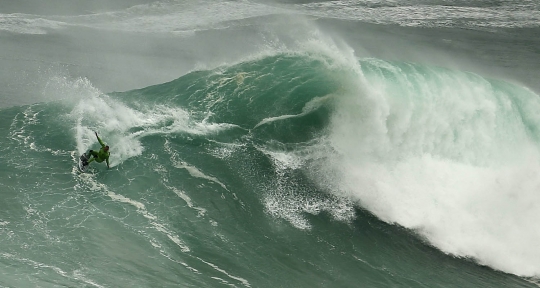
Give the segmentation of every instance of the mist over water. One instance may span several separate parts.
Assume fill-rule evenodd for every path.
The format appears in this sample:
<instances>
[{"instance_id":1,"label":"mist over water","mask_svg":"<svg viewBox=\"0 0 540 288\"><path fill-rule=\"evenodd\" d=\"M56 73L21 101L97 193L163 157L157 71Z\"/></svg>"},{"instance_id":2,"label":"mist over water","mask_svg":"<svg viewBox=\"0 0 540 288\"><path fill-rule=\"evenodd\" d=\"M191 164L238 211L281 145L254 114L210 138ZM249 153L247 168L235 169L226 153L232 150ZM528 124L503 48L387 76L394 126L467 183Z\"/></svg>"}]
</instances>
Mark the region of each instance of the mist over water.
<instances>
[{"instance_id":1,"label":"mist over water","mask_svg":"<svg viewBox=\"0 0 540 288\"><path fill-rule=\"evenodd\" d=\"M0 3L0 93L0 164L0 239L0 287L222 287L438 287L537 287L540 275L539 189L540 153L538 76L538 6L535 2L389 1L308 1L263 3L259 1L122 1L66 2L61 0L45 3ZM98 147L94 131L111 147L111 169L94 162L85 174L76 170L79 154Z\"/></svg>"}]
</instances>

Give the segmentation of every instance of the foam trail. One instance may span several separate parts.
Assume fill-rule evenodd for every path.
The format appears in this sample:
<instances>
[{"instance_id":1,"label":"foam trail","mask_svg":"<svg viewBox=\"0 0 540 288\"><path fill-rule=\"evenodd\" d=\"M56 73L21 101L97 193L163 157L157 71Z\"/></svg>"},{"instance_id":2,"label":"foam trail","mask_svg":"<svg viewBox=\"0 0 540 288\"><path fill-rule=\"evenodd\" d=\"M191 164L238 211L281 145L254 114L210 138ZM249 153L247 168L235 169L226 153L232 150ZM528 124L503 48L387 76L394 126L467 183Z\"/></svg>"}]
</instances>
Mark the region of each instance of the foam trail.
<instances>
[{"instance_id":1,"label":"foam trail","mask_svg":"<svg viewBox=\"0 0 540 288\"><path fill-rule=\"evenodd\" d=\"M212 263L206 261L198 257L197 258L197 259L204 263L208 265L217 271L222 273L228 277L232 279L240 282L243 286L247 287L251 287L250 283L245 279L230 274L226 271L225 270L220 268L216 265Z\"/></svg>"},{"instance_id":2,"label":"foam trail","mask_svg":"<svg viewBox=\"0 0 540 288\"><path fill-rule=\"evenodd\" d=\"M302 110L303 111L299 114L293 115L284 115L273 117L266 118L262 120L257 124L255 125L253 129L271 122L283 120L291 118L298 118L306 115L316 110L322 106L332 95L327 95L329 96L321 97L316 97L307 103L305 105Z\"/></svg>"},{"instance_id":3,"label":"foam trail","mask_svg":"<svg viewBox=\"0 0 540 288\"><path fill-rule=\"evenodd\" d=\"M173 232L164 225L158 218L158 217L148 211L144 203L131 199L123 195L116 193L112 191L104 184L96 182L95 178L92 176L84 174L79 174L81 180L87 185L90 190L95 191L100 191L109 197L113 201L128 204L136 208L136 212L146 218L154 229L164 234L179 247L180 247L181 251L185 253L190 252L190 248Z\"/></svg>"},{"instance_id":4,"label":"foam trail","mask_svg":"<svg viewBox=\"0 0 540 288\"><path fill-rule=\"evenodd\" d=\"M540 98L527 90L494 80L490 81L473 74L455 72L442 69L425 69L411 65L396 66L390 63L369 61L363 62L366 78L350 85L350 90L338 102L331 126L329 140L333 148L340 154L330 166L341 172L339 191L350 191L350 196L385 221L399 224L417 231L444 252L465 257L472 257L482 264L504 271L524 276L540 276L540 271L540 230L535 220L540 218L540 179L536 176L540 170L540 154L538 137L526 122L538 118L529 112L540 110Z\"/></svg>"},{"instance_id":5,"label":"foam trail","mask_svg":"<svg viewBox=\"0 0 540 288\"><path fill-rule=\"evenodd\" d=\"M47 34L47 30L55 30L65 28L67 23L62 22L32 15L13 13L15 14L0 14L0 31L6 31L14 33L25 34L32 34L36 35L43 34Z\"/></svg>"},{"instance_id":6,"label":"foam trail","mask_svg":"<svg viewBox=\"0 0 540 288\"><path fill-rule=\"evenodd\" d=\"M15 255L8 253L2 253L0 256L2 258L25 265L30 266L35 270L51 270L57 274L65 278L70 279L74 279L86 283L86 284L94 287L103 288L104 286L98 284L89 278L80 271L75 270L70 273L59 268L54 266L32 260L31 259L21 258Z\"/></svg>"},{"instance_id":7,"label":"foam trail","mask_svg":"<svg viewBox=\"0 0 540 288\"><path fill-rule=\"evenodd\" d=\"M204 179L215 183L221 186L225 190L230 192L228 188L220 181L216 178L205 174L194 166L189 165L185 162L181 160L175 159L178 158L178 154L172 149L169 141L166 141L165 145L165 149L171 156L171 160L175 168L184 169L193 177L198 178Z\"/></svg>"}]
</instances>

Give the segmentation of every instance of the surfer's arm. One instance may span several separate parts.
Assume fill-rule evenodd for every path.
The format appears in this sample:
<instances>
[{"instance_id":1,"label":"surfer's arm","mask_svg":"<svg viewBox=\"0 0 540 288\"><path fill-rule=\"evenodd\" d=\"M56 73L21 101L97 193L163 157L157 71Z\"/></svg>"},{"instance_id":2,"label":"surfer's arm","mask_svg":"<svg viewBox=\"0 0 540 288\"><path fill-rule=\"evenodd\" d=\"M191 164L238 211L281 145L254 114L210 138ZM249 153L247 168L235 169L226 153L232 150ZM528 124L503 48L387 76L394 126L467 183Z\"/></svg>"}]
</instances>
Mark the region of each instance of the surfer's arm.
<instances>
[{"instance_id":1,"label":"surfer's arm","mask_svg":"<svg viewBox=\"0 0 540 288\"><path fill-rule=\"evenodd\" d=\"M109 158L106 158L106 162L108 169L110 169L109 160Z\"/></svg>"},{"instance_id":2,"label":"surfer's arm","mask_svg":"<svg viewBox=\"0 0 540 288\"><path fill-rule=\"evenodd\" d=\"M103 142L99 137L96 131L95 133L96 137L98 141L102 147L105 147L105 144Z\"/></svg>"}]
</instances>

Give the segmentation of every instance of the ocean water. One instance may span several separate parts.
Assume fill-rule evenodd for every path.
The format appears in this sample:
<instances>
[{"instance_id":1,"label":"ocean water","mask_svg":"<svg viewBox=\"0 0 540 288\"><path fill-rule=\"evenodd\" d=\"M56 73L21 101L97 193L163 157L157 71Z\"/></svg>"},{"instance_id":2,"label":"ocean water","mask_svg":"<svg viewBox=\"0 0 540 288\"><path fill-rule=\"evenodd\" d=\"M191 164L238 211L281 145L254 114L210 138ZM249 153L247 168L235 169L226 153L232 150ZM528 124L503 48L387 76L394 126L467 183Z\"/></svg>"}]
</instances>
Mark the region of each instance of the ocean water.
<instances>
[{"instance_id":1,"label":"ocean water","mask_svg":"<svg viewBox=\"0 0 540 288\"><path fill-rule=\"evenodd\" d=\"M0 1L0 287L538 287L540 283L540 89L540 2L534 1L387 0L343 1L142 1L23 1ZM94 131L111 147L111 168L93 162L85 174L77 170L79 154L99 147Z\"/></svg>"}]
</instances>

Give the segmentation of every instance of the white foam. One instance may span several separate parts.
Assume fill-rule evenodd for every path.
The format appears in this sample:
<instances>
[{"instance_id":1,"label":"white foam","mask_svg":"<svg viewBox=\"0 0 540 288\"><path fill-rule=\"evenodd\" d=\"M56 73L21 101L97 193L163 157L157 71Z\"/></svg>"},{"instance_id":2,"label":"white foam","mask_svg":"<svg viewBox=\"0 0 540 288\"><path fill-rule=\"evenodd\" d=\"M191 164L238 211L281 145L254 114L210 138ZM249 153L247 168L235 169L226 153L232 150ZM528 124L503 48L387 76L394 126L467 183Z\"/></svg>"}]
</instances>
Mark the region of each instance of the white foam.
<instances>
[{"instance_id":1,"label":"white foam","mask_svg":"<svg viewBox=\"0 0 540 288\"><path fill-rule=\"evenodd\" d=\"M73 279L84 282L89 285L94 287L103 288L104 286L98 284L93 280L90 279L86 276L79 270L74 270L70 273L58 267L51 265L32 260L33 259L22 258L17 255L12 254L8 253L2 253L0 256L4 258L8 259L12 262L15 262L29 266L30 266L34 269L48 269L67 279Z\"/></svg>"},{"instance_id":2,"label":"white foam","mask_svg":"<svg viewBox=\"0 0 540 288\"><path fill-rule=\"evenodd\" d=\"M279 13L287 13L287 10L259 3L252 3L245 1L208 1L201 0L194 2L177 1L159 2L149 4L137 5L124 10L84 15L55 18L67 22L71 25L77 25L100 29L134 32L163 33L172 33L180 35L191 35L192 32L201 30L226 28L235 25L234 21Z\"/></svg>"},{"instance_id":3,"label":"white foam","mask_svg":"<svg viewBox=\"0 0 540 288\"><path fill-rule=\"evenodd\" d=\"M394 1L359 1L343 0L339 1L318 2L292 5L291 7L297 13L320 17L369 22L379 24L394 24L413 27L452 27L475 28L494 27L515 28L538 27L540 18L538 11L539 5L530 0L517 6L511 3L507 6L485 7L474 7L474 5L457 6L453 5L419 5L401 4Z\"/></svg>"},{"instance_id":4,"label":"white foam","mask_svg":"<svg viewBox=\"0 0 540 288\"><path fill-rule=\"evenodd\" d=\"M294 115L284 115L273 117L269 117L262 120L257 124L255 125L253 129L265 124L283 120L291 118L298 118L306 115L316 110L322 106L332 95L326 95L328 96L320 97L316 97L305 104L303 108L301 113Z\"/></svg>"},{"instance_id":5,"label":"white foam","mask_svg":"<svg viewBox=\"0 0 540 288\"><path fill-rule=\"evenodd\" d=\"M518 5L487 7L440 5L400 5L392 1L338 1L318 2L303 4L265 4L246 1L210 1L200 0L192 2L178 1L156 2L149 4L137 5L124 10L73 16L52 16L20 14L0 14L0 30L26 34L45 34L52 30L56 30L71 26L80 26L103 30L111 30L129 32L166 33L181 36L188 36L199 30L224 29L236 25L244 25L239 20L272 15L292 15L296 18L301 17L318 17L368 22L378 24L417 27L455 27L484 29L489 28L528 28L539 27L540 19L538 4L531 1Z\"/></svg>"},{"instance_id":6,"label":"white foam","mask_svg":"<svg viewBox=\"0 0 540 288\"><path fill-rule=\"evenodd\" d=\"M211 29L221 29L235 25L233 21L254 17L269 15L277 13L287 13L287 10L258 3L222 1L198 1L194 3L179 1L170 1L166 2L157 2L150 4L137 5L124 10L73 16L52 16L20 14L0 14L0 30L28 34L46 34L51 30L56 30L71 26L80 26L103 30L112 30L128 32L170 33L189 36L195 31Z\"/></svg>"},{"instance_id":7,"label":"white foam","mask_svg":"<svg viewBox=\"0 0 540 288\"><path fill-rule=\"evenodd\" d=\"M141 155L144 150L140 138L156 134L163 134L186 133L202 135L216 133L236 126L225 123L211 123L204 121L196 121L192 120L189 113L182 108L162 105L129 105L103 94L90 83L87 79L81 78L73 80L65 77L56 77L51 79L46 90L51 94L60 93L67 98L62 103L75 106L68 117L74 122L73 130L78 152L80 154L90 149L96 149L100 148L94 133L97 132L101 139L110 146L111 158L111 166L115 166L132 157Z\"/></svg>"},{"instance_id":8,"label":"white foam","mask_svg":"<svg viewBox=\"0 0 540 288\"><path fill-rule=\"evenodd\" d=\"M293 176L298 169L306 169L306 160L318 155L317 151L312 151L310 146L307 147L298 149L293 152L274 150L258 147L257 149L265 154L271 159L276 172L275 181L266 185L266 191L264 196L263 203L267 212L274 217L283 219L287 221L297 228L307 230L311 229L311 225L306 217L306 213L314 215L318 215L322 212L328 212L334 219L345 222L351 221L355 216L353 203L344 197L324 197L321 195L317 196L318 191L313 191L309 188L297 185L298 179Z\"/></svg>"},{"instance_id":9,"label":"white foam","mask_svg":"<svg viewBox=\"0 0 540 288\"><path fill-rule=\"evenodd\" d=\"M540 229L535 221L540 218L540 178L536 177L540 169L540 152L538 143L532 140L522 119L533 119L540 108L539 97L523 89L514 89L511 93L500 90L476 75L439 70L423 71L416 74L413 68L395 74L391 81L380 79L360 80L349 87L338 101L330 129L329 142L338 155L333 155L323 167L331 167L321 181L339 183L334 189L340 192L349 191L349 196L383 220L415 230L436 247L447 253L463 257L471 257L480 263L507 272L524 276L540 276Z\"/></svg>"},{"instance_id":10,"label":"white foam","mask_svg":"<svg viewBox=\"0 0 540 288\"><path fill-rule=\"evenodd\" d=\"M214 264L204 260L198 257L195 257L199 260L204 263L208 265L217 271L221 272L222 273L228 277L235 280L240 282L243 286L247 287L251 287L250 283L247 280L240 277L229 274L228 272ZM217 278L221 280L223 279Z\"/></svg>"},{"instance_id":11,"label":"white foam","mask_svg":"<svg viewBox=\"0 0 540 288\"><path fill-rule=\"evenodd\" d=\"M165 149L171 156L171 160L175 168L184 169L193 177L204 179L215 183L221 186L225 190L230 192L228 188L218 179L214 177L207 175L201 171L197 168L181 160L177 159L178 157L177 153L172 149L168 140L167 140L165 144Z\"/></svg>"},{"instance_id":12,"label":"white foam","mask_svg":"<svg viewBox=\"0 0 540 288\"><path fill-rule=\"evenodd\" d=\"M180 198L185 201L189 208L195 209L198 213L198 216L201 217L205 216L207 210L203 208L194 205L192 200L184 191L173 186L169 186L168 183L169 181L166 175L168 174L166 169L163 166L159 165L153 170L159 173L161 175L162 183L166 188L172 191Z\"/></svg>"},{"instance_id":13,"label":"white foam","mask_svg":"<svg viewBox=\"0 0 540 288\"><path fill-rule=\"evenodd\" d=\"M50 30L62 29L67 25L66 23L32 15L22 14L0 14L0 30L2 30L14 33L25 34L46 34Z\"/></svg>"}]
</instances>

